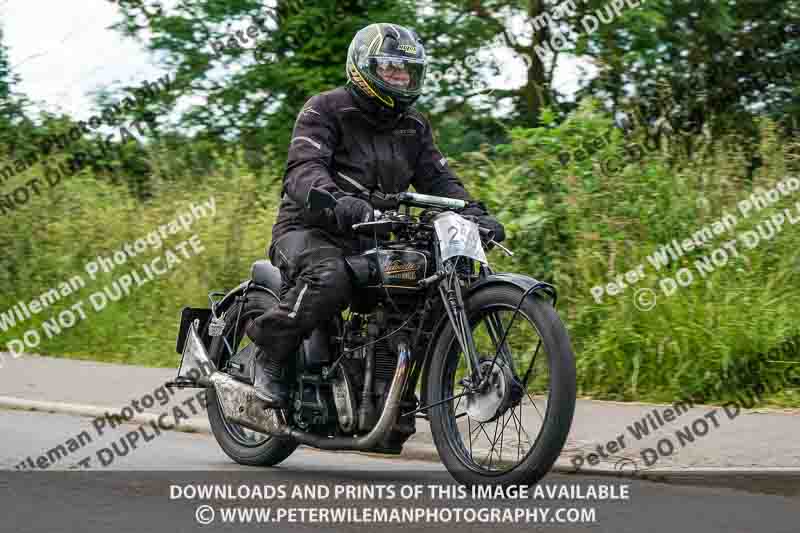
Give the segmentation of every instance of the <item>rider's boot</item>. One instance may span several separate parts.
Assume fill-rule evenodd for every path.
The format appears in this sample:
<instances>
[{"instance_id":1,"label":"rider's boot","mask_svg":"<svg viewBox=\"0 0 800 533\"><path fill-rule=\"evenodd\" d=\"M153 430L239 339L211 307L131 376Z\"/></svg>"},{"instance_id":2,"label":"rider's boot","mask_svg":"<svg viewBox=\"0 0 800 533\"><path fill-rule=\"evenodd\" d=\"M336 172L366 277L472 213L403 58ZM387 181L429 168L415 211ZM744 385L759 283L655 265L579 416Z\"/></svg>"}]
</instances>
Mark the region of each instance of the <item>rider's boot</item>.
<instances>
[{"instance_id":1,"label":"rider's boot","mask_svg":"<svg viewBox=\"0 0 800 533\"><path fill-rule=\"evenodd\" d=\"M264 350L259 348L258 352L255 356L254 361L254 387L256 396L264 402L267 406L275 408L286 408L289 404L289 393L288 386L285 382L285 377L284 364L280 361L271 358Z\"/></svg>"}]
</instances>

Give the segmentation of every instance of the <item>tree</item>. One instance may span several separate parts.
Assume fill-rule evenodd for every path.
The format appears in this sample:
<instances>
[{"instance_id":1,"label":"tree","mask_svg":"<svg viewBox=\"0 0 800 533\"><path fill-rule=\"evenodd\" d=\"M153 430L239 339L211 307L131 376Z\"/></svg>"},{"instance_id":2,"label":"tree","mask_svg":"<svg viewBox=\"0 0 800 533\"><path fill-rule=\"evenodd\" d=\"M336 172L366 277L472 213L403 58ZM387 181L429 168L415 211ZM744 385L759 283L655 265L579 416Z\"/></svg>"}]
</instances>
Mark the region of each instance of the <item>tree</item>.
<instances>
[{"instance_id":1,"label":"tree","mask_svg":"<svg viewBox=\"0 0 800 533\"><path fill-rule=\"evenodd\" d=\"M585 92L606 95L615 108L621 108L633 93L640 111L651 123L660 118L666 119L672 130L700 132L706 124L713 134L731 130L755 131L754 117L762 114L781 119L787 126L798 118L798 83L800 79L800 2L793 0L757 1L651 0L637 8L626 9L609 24L599 24L595 32L582 34L575 44L575 51L593 56L603 68ZM599 4L589 3L583 12L600 9Z\"/></svg>"},{"instance_id":2,"label":"tree","mask_svg":"<svg viewBox=\"0 0 800 533\"><path fill-rule=\"evenodd\" d=\"M148 49L162 56L164 65L174 73L182 93L202 102L180 113L179 124L197 132L197 137L222 141L236 139L246 147L251 155L263 154L265 145L273 145L277 154L285 154L295 117L306 100L316 93L342 85L345 81L345 54L353 35L371 22L391 20L400 24L410 24L414 19L413 3L407 0L355 0L319 2L302 0L278 0L273 7L266 7L258 0L182 0L167 13L153 2L145 2L138 6L123 6L125 20L116 27L129 36L140 37L149 32Z\"/></svg>"},{"instance_id":3,"label":"tree","mask_svg":"<svg viewBox=\"0 0 800 533\"><path fill-rule=\"evenodd\" d=\"M433 94L451 101L438 112L443 115L470 107L483 110L496 109L505 99L510 105L509 119L516 125L532 127L539 124L539 114L543 108L553 103L555 95L552 90L553 63L547 65L535 50L550 36L550 28L541 22L556 5L550 0L432 0L421 29L436 60L433 67L443 71L450 65L458 64L458 77L452 76ZM476 82L491 73L500 73L501 65L495 62L488 65L477 57L489 47L507 49L526 65L525 82L520 88L501 88L489 91L486 86Z\"/></svg>"},{"instance_id":4,"label":"tree","mask_svg":"<svg viewBox=\"0 0 800 533\"><path fill-rule=\"evenodd\" d=\"M23 122L27 122L24 112L24 99L14 93L14 86L19 82L19 78L12 71L8 57L7 48L3 43L3 33L2 26L0 26L0 144L7 146L10 152L19 144L20 132L16 128L24 125Z\"/></svg>"},{"instance_id":5,"label":"tree","mask_svg":"<svg viewBox=\"0 0 800 533\"><path fill-rule=\"evenodd\" d=\"M5 104L10 98L12 84L14 80L11 72L7 54L7 49L3 44L3 31L1 26L0 28L0 102Z\"/></svg>"}]
</instances>

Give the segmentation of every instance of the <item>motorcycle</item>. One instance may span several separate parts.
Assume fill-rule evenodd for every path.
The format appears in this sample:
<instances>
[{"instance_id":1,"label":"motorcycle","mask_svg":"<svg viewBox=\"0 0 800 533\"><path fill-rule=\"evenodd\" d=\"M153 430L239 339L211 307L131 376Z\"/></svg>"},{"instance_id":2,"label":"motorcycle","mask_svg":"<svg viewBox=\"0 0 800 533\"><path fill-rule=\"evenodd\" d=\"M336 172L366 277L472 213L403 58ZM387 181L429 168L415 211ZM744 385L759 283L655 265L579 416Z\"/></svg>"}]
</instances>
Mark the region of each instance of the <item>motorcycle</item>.
<instances>
[{"instance_id":1,"label":"motorcycle","mask_svg":"<svg viewBox=\"0 0 800 533\"><path fill-rule=\"evenodd\" d=\"M267 261L255 261L250 278L228 292L211 292L209 309L185 308L182 314L176 350L182 357L175 386L206 388L209 423L219 445L237 464L272 467L287 458L301 444L325 450L350 450L397 455L416 430L417 419L427 420L440 459L453 478L464 484L533 485L547 474L563 449L571 425L576 401L576 368L568 333L555 310L557 295L554 286L521 274L493 272L485 252L497 248L513 256L470 216L458 214L466 207L465 201L412 193L383 195L374 220L352 226L356 233L369 236L373 248L347 259L355 289L351 307L311 333L288 364L291 387L291 404L285 409L268 408L253 394L253 361L257 348L244 334L249 322L280 301L283 284L279 270ZM314 213L332 209L337 200L325 191L312 189L305 206Z\"/></svg>"}]
</instances>

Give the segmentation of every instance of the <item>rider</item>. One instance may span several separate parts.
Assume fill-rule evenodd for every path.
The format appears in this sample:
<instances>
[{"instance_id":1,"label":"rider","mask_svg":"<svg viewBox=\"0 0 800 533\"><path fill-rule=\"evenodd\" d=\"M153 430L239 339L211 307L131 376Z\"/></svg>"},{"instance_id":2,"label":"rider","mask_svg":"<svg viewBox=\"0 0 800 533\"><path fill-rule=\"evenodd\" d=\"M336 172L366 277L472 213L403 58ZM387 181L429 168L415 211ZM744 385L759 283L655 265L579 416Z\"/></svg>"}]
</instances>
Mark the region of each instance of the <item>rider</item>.
<instances>
[{"instance_id":1,"label":"rider","mask_svg":"<svg viewBox=\"0 0 800 533\"><path fill-rule=\"evenodd\" d=\"M487 213L484 204L474 201L448 166L445 158L435 145L430 124L412 105L421 95L427 64L424 46L414 30L394 24L370 24L357 33L349 46L346 64L347 85L315 95L306 102L295 122L283 184L282 199L273 230L269 258L280 270L284 281L280 303L253 321L245 331L257 346L254 386L257 394L268 406L283 407L288 406L288 390L282 371L286 360L298 347L302 339L349 304L353 290L350 268L344 259L361 251L359 238L352 231L352 224L373 220L374 212L372 204L363 198L406 191L411 184L421 193L467 200L468 206L462 213L480 217L479 224L493 230L496 243L504 239L504 227ZM304 207L311 187L327 190L338 200L332 214L312 213Z\"/></svg>"}]
</instances>

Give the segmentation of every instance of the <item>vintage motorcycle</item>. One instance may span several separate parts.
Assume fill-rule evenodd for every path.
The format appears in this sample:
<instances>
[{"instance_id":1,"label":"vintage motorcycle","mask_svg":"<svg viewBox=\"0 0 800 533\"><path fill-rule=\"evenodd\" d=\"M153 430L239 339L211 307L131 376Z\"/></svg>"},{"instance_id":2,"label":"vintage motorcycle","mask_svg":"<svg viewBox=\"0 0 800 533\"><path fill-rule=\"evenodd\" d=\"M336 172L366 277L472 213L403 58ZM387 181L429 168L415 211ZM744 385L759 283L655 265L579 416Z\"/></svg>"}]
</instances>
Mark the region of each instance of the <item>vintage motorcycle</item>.
<instances>
[{"instance_id":1,"label":"vintage motorcycle","mask_svg":"<svg viewBox=\"0 0 800 533\"><path fill-rule=\"evenodd\" d=\"M417 418L427 419L440 459L454 478L464 484L532 485L545 476L559 456L571 427L576 397L576 369L569 336L555 310L556 292L552 285L518 274L492 272L484 252L495 247L514 255L491 239L492 233L458 212L466 207L461 200L409 193L382 196L374 221L355 225L354 231L369 236L375 247L348 260L356 293L350 307L306 338L288 367L292 382L290 407L283 409L266 408L252 389L255 346L244 333L250 321L278 302L285 287L279 270L266 261L255 261L250 278L226 293L211 292L209 309L184 308L176 349L183 356L175 383L182 387L207 387L208 415L214 436L227 455L243 465L272 466L284 460L301 444L321 449L397 454L416 429ZM306 204L313 211L330 210L337 201L325 191L313 189Z\"/></svg>"}]
</instances>

